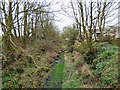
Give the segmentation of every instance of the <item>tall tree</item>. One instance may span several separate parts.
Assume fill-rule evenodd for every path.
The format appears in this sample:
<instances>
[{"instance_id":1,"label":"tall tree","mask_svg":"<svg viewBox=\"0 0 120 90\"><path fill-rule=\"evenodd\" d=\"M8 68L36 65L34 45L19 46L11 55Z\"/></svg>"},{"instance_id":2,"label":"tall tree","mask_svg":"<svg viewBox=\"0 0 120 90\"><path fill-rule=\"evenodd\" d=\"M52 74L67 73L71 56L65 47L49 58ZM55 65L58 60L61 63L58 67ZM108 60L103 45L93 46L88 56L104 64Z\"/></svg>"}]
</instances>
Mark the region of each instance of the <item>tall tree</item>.
<instances>
[{"instance_id":1,"label":"tall tree","mask_svg":"<svg viewBox=\"0 0 120 90\"><path fill-rule=\"evenodd\" d=\"M94 43L93 39L95 38L96 40L96 32L97 28L99 28L100 34L100 41L102 41L104 34L105 28L107 21L106 19L110 17L112 14L110 13L114 12L112 11L117 9L115 8L114 7L113 9L112 4L115 5L115 2L111 2L107 0L105 1L99 1L95 2L91 0L90 2L86 2L86 0L74 0L76 1L71 0L70 4L72 13L73 15L70 14L66 11L69 16L69 17L73 18L73 21L74 19L77 26L78 31L79 30L80 41L83 42L84 42L84 38L86 39L88 46L91 52L93 49L92 44Z\"/></svg>"},{"instance_id":2,"label":"tall tree","mask_svg":"<svg viewBox=\"0 0 120 90\"><path fill-rule=\"evenodd\" d=\"M24 2L24 44L26 44L27 36L27 29L28 31L27 24L28 26L27 21L27 17L28 13L27 8L27 4L28 3Z\"/></svg>"}]
</instances>

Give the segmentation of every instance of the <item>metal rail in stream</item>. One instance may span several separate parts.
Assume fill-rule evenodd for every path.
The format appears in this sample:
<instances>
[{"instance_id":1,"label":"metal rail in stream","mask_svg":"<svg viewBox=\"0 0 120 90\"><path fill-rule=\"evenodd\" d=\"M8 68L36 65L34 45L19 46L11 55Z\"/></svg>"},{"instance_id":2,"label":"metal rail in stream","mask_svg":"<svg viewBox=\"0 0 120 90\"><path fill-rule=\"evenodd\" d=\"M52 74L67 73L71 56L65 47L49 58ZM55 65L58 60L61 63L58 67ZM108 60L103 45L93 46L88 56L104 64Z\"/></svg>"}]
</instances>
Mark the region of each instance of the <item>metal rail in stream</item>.
<instances>
[{"instance_id":1,"label":"metal rail in stream","mask_svg":"<svg viewBox=\"0 0 120 90\"><path fill-rule=\"evenodd\" d=\"M63 75L64 65L64 53L60 53L62 54L58 54L60 55L56 57L54 63L51 74L50 74L46 80L45 84L44 84L43 88L62 88Z\"/></svg>"}]
</instances>

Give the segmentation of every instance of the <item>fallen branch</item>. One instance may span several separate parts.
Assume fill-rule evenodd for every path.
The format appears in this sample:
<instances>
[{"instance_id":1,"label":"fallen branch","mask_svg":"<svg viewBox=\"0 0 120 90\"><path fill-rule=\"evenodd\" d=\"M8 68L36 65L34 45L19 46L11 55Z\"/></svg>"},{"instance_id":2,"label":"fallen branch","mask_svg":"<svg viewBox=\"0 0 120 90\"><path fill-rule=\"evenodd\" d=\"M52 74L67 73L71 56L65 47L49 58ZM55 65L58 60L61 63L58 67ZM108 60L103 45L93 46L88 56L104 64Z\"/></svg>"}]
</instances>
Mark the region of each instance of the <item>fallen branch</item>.
<instances>
[{"instance_id":1,"label":"fallen branch","mask_svg":"<svg viewBox=\"0 0 120 90\"><path fill-rule=\"evenodd\" d=\"M21 47L16 45L12 40L10 36L9 37L10 41L14 47L14 49L18 49L21 53L22 52L27 56L31 57L33 61L33 63L36 65L37 69L39 66L38 66L33 58L34 57L27 52Z\"/></svg>"}]
</instances>

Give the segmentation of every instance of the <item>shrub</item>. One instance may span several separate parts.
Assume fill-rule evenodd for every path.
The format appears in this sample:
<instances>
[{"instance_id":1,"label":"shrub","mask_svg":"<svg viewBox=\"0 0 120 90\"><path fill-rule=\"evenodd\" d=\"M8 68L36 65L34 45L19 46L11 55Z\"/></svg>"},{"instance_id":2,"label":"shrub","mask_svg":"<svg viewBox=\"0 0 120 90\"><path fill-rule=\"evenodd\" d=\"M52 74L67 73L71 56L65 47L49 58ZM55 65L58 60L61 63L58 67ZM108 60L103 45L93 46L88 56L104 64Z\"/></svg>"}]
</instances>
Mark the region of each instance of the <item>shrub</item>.
<instances>
[{"instance_id":1,"label":"shrub","mask_svg":"<svg viewBox=\"0 0 120 90\"><path fill-rule=\"evenodd\" d=\"M112 36L108 35L106 35L103 40L105 42L109 42L110 44L112 40Z\"/></svg>"},{"instance_id":2,"label":"shrub","mask_svg":"<svg viewBox=\"0 0 120 90\"><path fill-rule=\"evenodd\" d=\"M118 58L118 48L115 46L113 46L107 43L100 43L99 45L98 43L99 49L99 53L95 59L94 58L93 62L90 67L93 68L93 74L97 77L99 77L100 81L101 81L98 85L102 87L113 87L117 85L118 83L118 77L119 79L118 74L118 60L117 62Z\"/></svg>"},{"instance_id":3,"label":"shrub","mask_svg":"<svg viewBox=\"0 0 120 90\"><path fill-rule=\"evenodd\" d=\"M85 60L88 64L92 64L93 60L96 58L98 50L97 49L93 49L93 51L88 51L85 56L84 58Z\"/></svg>"},{"instance_id":4,"label":"shrub","mask_svg":"<svg viewBox=\"0 0 120 90\"><path fill-rule=\"evenodd\" d=\"M107 59L110 58L111 54L112 56L112 52L108 51L106 51L102 54L103 56L102 55L103 59Z\"/></svg>"},{"instance_id":5,"label":"shrub","mask_svg":"<svg viewBox=\"0 0 120 90\"><path fill-rule=\"evenodd\" d=\"M118 72L118 55L117 57L118 53L117 52L113 55L115 56L111 56L113 57L107 62L106 63L105 70L102 74L101 79L103 83L104 86L116 86L118 83L118 75L119 77Z\"/></svg>"},{"instance_id":6,"label":"shrub","mask_svg":"<svg viewBox=\"0 0 120 90\"><path fill-rule=\"evenodd\" d=\"M112 71L108 73L104 73L101 78L103 83L102 82L103 86L116 86L118 83L118 72L114 71Z\"/></svg>"},{"instance_id":7,"label":"shrub","mask_svg":"<svg viewBox=\"0 0 120 90\"><path fill-rule=\"evenodd\" d=\"M77 51L81 53L81 54L85 54L88 50L88 47L87 42L84 42L84 44L79 46L77 49Z\"/></svg>"},{"instance_id":8,"label":"shrub","mask_svg":"<svg viewBox=\"0 0 120 90\"><path fill-rule=\"evenodd\" d=\"M103 62L99 62L101 63L96 64L96 69L94 71L94 75L98 77L100 77L104 69L105 65L105 63Z\"/></svg>"}]
</instances>

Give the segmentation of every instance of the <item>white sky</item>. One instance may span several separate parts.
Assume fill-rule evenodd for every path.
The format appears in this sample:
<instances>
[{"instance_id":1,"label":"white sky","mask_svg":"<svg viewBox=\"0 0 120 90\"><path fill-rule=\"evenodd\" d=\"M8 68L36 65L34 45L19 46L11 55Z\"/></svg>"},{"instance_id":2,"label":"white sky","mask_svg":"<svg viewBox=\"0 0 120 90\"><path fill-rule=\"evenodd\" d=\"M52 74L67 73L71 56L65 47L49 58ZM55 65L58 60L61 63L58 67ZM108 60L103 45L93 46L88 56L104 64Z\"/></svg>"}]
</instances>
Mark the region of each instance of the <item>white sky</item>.
<instances>
[{"instance_id":1,"label":"white sky","mask_svg":"<svg viewBox=\"0 0 120 90\"><path fill-rule=\"evenodd\" d=\"M62 14L63 12L55 14L58 16L56 18L61 20L59 22L56 22L56 24L61 31L63 29L63 27L68 26L73 24L73 20L66 15L64 15ZM66 6L67 7L68 5L71 5L69 3L71 0L54 0L54 2L60 2L60 3L55 5L55 8L53 7L53 9L59 9L62 5L63 7ZM108 23L108 26L113 25L115 24L118 23L118 18L115 19L112 22ZM86 0L87 2L90 2L91 0ZM118 11L115 12L116 13L116 15L118 15ZM94 1L94 2L97 1L97 0L92 0L92 1ZM106 18L110 20L112 17L111 18ZM118 3L120 0L117 0ZM98 1L101 1L101 0L98 0ZM74 0L72 0L73 2ZM104 1L104 0L103 1ZM114 1L115 1L115 0ZM64 5L64 6L63 5ZM72 13L71 13L72 14ZM118 17L118 16L117 16Z\"/></svg>"},{"instance_id":2,"label":"white sky","mask_svg":"<svg viewBox=\"0 0 120 90\"><path fill-rule=\"evenodd\" d=\"M63 12L57 12L55 13L55 19L60 21L55 21L55 24L61 32L62 31L63 27L67 26L72 25L73 23L72 19L70 18L67 15L63 15ZM54 3L59 2L59 3L52 6L52 10L56 11L56 10L60 10L61 7L68 6L69 5L69 3L71 0L52 0ZM118 22L118 19L117 19L112 22L111 22L111 24L109 23L109 25L113 25L114 23ZM2 31L0 27L0 35L2 34ZM50 2L51 0L46 0L46 2ZM39 1L44 1L44 0L39 0ZM88 3L90 0L88 0ZM95 2L96 0L94 0ZM118 0L119 2L120 0ZM118 13L117 11L116 13ZM38 0L35 0L38 1ZM23 0L23 1L25 1ZM65 5L63 6L63 5ZM32 0L31 1L32 1ZM74 1L74 0L73 0ZM1 26L0 26L1 27Z\"/></svg>"},{"instance_id":3,"label":"white sky","mask_svg":"<svg viewBox=\"0 0 120 90\"><path fill-rule=\"evenodd\" d=\"M58 27L61 31L63 28L63 27L68 26L72 24L73 24L72 20L70 20L70 18L66 15L64 15L63 11L59 12L54 14L56 14L55 19L60 20L55 22L55 23ZM70 0L54 0L55 3L58 2L60 3L55 5L52 7L54 10L60 10L61 8L62 6L63 8L63 5L67 6L69 4Z\"/></svg>"}]
</instances>

